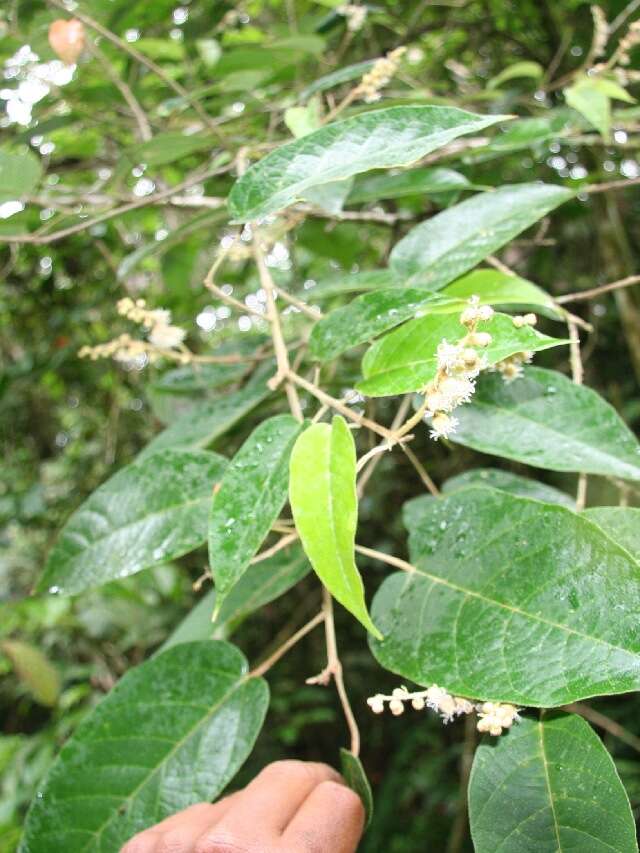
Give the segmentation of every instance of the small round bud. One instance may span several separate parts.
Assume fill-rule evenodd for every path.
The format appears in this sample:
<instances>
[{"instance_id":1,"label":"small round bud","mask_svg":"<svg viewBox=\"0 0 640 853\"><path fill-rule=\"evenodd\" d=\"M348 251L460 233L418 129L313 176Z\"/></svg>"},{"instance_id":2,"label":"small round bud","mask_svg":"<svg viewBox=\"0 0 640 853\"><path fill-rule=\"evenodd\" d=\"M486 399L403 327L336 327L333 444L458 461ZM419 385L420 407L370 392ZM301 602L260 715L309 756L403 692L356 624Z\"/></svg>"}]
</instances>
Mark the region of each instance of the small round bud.
<instances>
[{"instance_id":1,"label":"small round bud","mask_svg":"<svg viewBox=\"0 0 640 853\"><path fill-rule=\"evenodd\" d=\"M532 313L527 313L523 318L526 324L530 326L535 326L537 322L537 318L536 314Z\"/></svg>"},{"instance_id":2,"label":"small round bud","mask_svg":"<svg viewBox=\"0 0 640 853\"><path fill-rule=\"evenodd\" d=\"M391 712L394 716L400 716L404 711L404 706L401 700L397 699L392 699L389 704L389 708Z\"/></svg>"},{"instance_id":3,"label":"small round bud","mask_svg":"<svg viewBox=\"0 0 640 853\"><path fill-rule=\"evenodd\" d=\"M525 317L521 315L515 315L512 319L513 325L517 328L521 328L526 324Z\"/></svg>"},{"instance_id":4,"label":"small round bud","mask_svg":"<svg viewBox=\"0 0 640 853\"><path fill-rule=\"evenodd\" d=\"M422 711L425 707L425 700L421 697L414 697L411 701L411 706L417 711Z\"/></svg>"},{"instance_id":5,"label":"small round bud","mask_svg":"<svg viewBox=\"0 0 640 853\"><path fill-rule=\"evenodd\" d=\"M473 332L469 337L469 343L474 346L487 347L492 341L492 337L489 333L485 332Z\"/></svg>"},{"instance_id":6,"label":"small round bud","mask_svg":"<svg viewBox=\"0 0 640 853\"><path fill-rule=\"evenodd\" d=\"M367 699L367 703L374 714L378 714L383 713L384 709L384 702L380 696L376 695Z\"/></svg>"},{"instance_id":7,"label":"small round bud","mask_svg":"<svg viewBox=\"0 0 640 853\"><path fill-rule=\"evenodd\" d=\"M493 316L494 312L492 307L488 305L483 305L478 308L478 319L482 321L487 321Z\"/></svg>"}]
</instances>

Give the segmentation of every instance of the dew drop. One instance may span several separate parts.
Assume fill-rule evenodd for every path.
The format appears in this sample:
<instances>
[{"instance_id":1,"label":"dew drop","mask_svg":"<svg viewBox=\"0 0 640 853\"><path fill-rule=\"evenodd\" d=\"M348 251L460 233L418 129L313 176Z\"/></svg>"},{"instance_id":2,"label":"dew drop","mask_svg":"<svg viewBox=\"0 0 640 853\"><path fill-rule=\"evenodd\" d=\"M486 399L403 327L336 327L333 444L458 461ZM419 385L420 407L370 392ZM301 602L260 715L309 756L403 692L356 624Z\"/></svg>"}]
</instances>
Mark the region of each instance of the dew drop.
<instances>
[{"instance_id":1,"label":"dew drop","mask_svg":"<svg viewBox=\"0 0 640 853\"><path fill-rule=\"evenodd\" d=\"M54 595L60 593L60 587L55 585L50 587L49 587L48 591L49 593Z\"/></svg>"}]
</instances>

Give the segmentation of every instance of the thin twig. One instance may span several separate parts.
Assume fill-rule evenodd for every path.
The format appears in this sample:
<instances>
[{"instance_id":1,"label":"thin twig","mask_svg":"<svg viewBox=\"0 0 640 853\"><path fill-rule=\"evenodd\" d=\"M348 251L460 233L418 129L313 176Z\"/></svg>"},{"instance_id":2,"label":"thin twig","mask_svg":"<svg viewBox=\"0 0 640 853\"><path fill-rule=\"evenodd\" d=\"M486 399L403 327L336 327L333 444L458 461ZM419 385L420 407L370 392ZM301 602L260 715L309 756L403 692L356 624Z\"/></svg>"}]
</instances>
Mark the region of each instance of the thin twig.
<instances>
[{"instance_id":1,"label":"thin twig","mask_svg":"<svg viewBox=\"0 0 640 853\"><path fill-rule=\"evenodd\" d=\"M290 369L288 352L282 331L279 314L275 301L275 286L259 242L259 236L255 236L253 242L254 255L261 284L266 294L267 300L267 311L276 358L277 366L277 372L268 383L269 387L274 391L283 380L292 415L301 423L304 419L297 390L294 384L290 379Z\"/></svg>"},{"instance_id":2,"label":"thin twig","mask_svg":"<svg viewBox=\"0 0 640 853\"><path fill-rule=\"evenodd\" d=\"M432 495L437 497L440 494L439 490L431 478L410 447L406 446L405 444L401 444L401 449L409 459L426 488Z\"/></svg>"},{"instance_id":3,"label":"thin twig","mask_svg":"<svg viewBox=\"0 0 640 853\"><path fill-rule=\"evenodd\" d=\"M416 567L410 563L397 557L385 553L380 551L356 544L355 547L355 551L364 555L381 561L407 572L417 572Z\"/></svg>"},{"instance_id":4,"label":"thin twig","mask_svg":"<svg viewBox=\"0 0 640 853\"><path fill-rule=\"evenodd\" d=\"M140 208L151 205L168 198L197 183L219 173L219 167L198 175L194 175L177 185L150 196L139 199L110 210L79 223L49 234L0 235L0 242L29 244L46 245L80 232L87 230L95 225Z\"/></svg>"},{"instance_id":5,"label":"thin twig","mask_svg":"<svg viewBox=\"0 0 640 853\"><path fill-rule=\"evenodd\" d=\"M323 315L322 312L304 302L277 285L273 282L273 287L276 293L282 297L287 302L309 317L312 320L317 321L321 319Z\"/></svg>"},{"instance_id":6,"label":"thin twig","mask_svg":"<svg viewBox=\"0 0 640 853\"><path fill-rule=\"evenodd\" d=\"M281 539L272 546L268 548L256 555L250 560L250 564L253 565L263 561L274 555L286 547L293 542L297 540L298 536L297 532L282 536Z\"/></svg>"},{"instance_id":7,"label":"thin twig","mask_svg":"<svg viewBox=\"0 0 640 853\"><path fill-rule=\"evenodd\" d=\"M342 667L337 648L333 610L333 601L329 591L323 586L323 596L322 611L324 619L327 654L327 663L325 669L317 676L307 679L307 684L317 684L328 685L329 681L333 678L350 734L350 752L357 757L360 750L360 733L345 689Z\"/></svg>"},{"instance_id":8,"label":"thin twig","mask_svg":"<svg viewBox=\"0 0 640 853\"><path fill-rule=\"evenodd\" d=\"M149 141L152 137L152 132L146 114L127 83L122 79L112 64L96 44L92 43L89 47L91 53L96 57L115 86L120 92L123 98L129 107L133 115L138 126L139 135L142 141Z\"/></svg>"},{"instance_id":9,"label":"thin twig","mask_svg":"<svg viewBox=\"0 0 640 853\"><path fill-rule=\"evenodd\" d=\"M584 371L581 357L579 333L575 323L572 319L567 319L567 326L569 331L570 343L570 360L573 382L577 385L582 385L584 375ZM585 508L587 491L587 476L584 472L580 472L578 478L576 498L576 510L581 511Z\"/></svg>"},{"instance_id":10,"label":"thin twig","mask_svg":"<svg viewBox=\"0 0 640 853\"><path fill-rule=\"evenodd\" d=\"M272 654L249 673L249 677L259 677L265 674L269 670L294 646L305 636L313 630L316 626L325 621L325 613L321 610L310 620L291 636L277 649Z\"/></svg>"},{"instance_id":11,"label":"thin twig","mask_svg":"<svg viewBox=\"0 0 640 853\"><path fill-rule=\"evenodd\" d=\"M556 297L555 301L559 304L564 304L569 302L582 301L597 297L605 293L640 283L640 275L632 275L622 279L590 289Z\"/></svg>"},{"instance_id":12,"label":"thin twig","mask_svg":"<svg viewBox=\"0 0 640 853\"><path fill-rule=\"evenodd\" d=\"M588 185L585 187L581 188L581 192L592 194L614 190L623 189L635 185L640 184L640 177L635 178L629 178L597 184Z\"/></svg>"}]
</instances>

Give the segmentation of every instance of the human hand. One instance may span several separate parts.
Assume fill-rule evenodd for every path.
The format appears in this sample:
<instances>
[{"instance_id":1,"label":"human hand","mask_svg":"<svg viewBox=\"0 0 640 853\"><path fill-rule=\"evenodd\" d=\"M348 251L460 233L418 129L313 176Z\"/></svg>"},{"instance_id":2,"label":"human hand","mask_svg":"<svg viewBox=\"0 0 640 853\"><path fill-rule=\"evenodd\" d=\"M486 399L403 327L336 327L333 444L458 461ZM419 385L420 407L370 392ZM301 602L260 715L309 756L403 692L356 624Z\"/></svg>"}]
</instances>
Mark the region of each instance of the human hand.
<instances>
[{"instance_id":1,"label":"human hand","mask_svg":"<svg viewBox=\"0 0 640 853\"><path fill-rule=\"evenodd\" d=\"M199 803L134 836L122 849L121 853L354 853L362 835L364 824L364 809L359 796L346 786L338 773L326 764L288 760L270 764L245 788L213 804Z\"/></svg>"}]
</instances>

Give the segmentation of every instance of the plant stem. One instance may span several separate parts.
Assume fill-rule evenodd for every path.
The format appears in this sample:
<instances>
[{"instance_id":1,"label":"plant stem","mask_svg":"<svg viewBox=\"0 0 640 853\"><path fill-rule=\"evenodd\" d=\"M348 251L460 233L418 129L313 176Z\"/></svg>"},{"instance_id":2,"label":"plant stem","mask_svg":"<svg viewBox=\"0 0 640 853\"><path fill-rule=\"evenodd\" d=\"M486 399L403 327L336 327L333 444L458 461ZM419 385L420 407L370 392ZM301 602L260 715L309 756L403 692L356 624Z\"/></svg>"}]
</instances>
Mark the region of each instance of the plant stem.
<instances>
[{"instance_id":1,"label":"plant stem","mask_svg":"<svg viewBox=\"0 0 640 853\"><path fill-rule=\"evenodd\" d=\"M564 304L568 302L582 301L597 297L605 293L627 287L635 284L640 283L640 275L631 275L616 281L590 289L560 296L554 300L559 304Z\"/></svg>"},{"instance_id":2,"label":"plant stem","mask_svg":"<svg viewBox=\"0 0 640 853\"><path fill-rule=\"evenodd\" d=\"M249 673L249 677L259 677L263 675L270 669L294 646L305 636L313 630L318 625L325 620L325 613L321 610L310 620L291 636L265 660Z\"/></svg>"}]
</instances>

